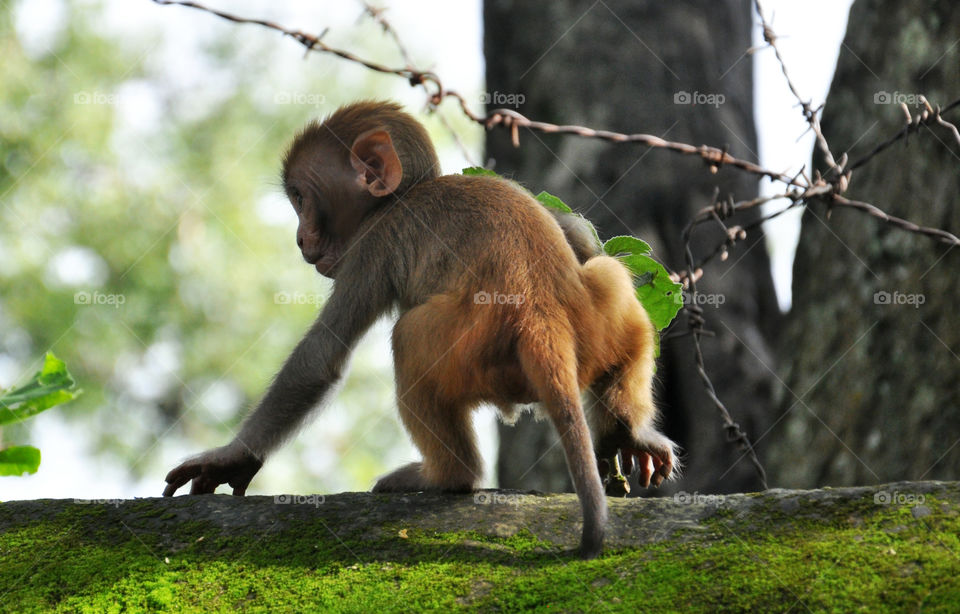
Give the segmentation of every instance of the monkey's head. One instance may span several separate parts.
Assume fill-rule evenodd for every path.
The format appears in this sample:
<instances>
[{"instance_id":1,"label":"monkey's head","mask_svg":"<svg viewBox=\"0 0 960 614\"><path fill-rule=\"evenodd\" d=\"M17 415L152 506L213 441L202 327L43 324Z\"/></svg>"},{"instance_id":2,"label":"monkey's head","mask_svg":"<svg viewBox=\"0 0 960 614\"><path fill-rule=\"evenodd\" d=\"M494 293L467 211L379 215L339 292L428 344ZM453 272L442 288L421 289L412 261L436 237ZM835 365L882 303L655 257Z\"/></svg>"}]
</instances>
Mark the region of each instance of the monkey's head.
<instances>
[{"instance_id":1,"label":"monkey's head","mask_svg":"<svg viewBox=\"0 0 960 614\"><path fill-rule=\"evenodd\" d=\"M283 158L282 181L286 193L298 216L297 242L306 261L314 265L319 273L332 278L342 257L359 227L369 214L383 204L403 197L415 184L438 177L439 163L433 145L421 124L394 103L365 101L343 106L322 122L312 121L296 136Z\"/></svg>"}]
</instances>

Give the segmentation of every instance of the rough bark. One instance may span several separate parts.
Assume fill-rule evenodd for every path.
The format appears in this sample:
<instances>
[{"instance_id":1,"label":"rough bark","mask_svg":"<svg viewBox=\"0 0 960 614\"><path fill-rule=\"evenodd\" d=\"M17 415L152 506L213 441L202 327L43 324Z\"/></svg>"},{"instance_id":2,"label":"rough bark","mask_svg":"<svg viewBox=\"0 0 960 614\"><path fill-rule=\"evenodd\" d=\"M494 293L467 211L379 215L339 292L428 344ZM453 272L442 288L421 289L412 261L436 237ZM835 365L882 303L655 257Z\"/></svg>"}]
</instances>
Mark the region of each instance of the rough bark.
<instances>
[{"instance_id":1,"label":"rough bark","mask_svg":"<svg viewBox=\"0 0 960 614\"><path fill-rule=\"evenodd\" d=\"M497 0L485 2L487 88L492 106L508 106L511 94L524 99L517 110L530 118L630 132L644 132L695 144L729 145L732 155L755 160L751 58L743 53L751 46L750 2L639 3L635 2L583 3L566 0L543 5ZM487 138L488 151L498 172L513 176L535 190L547 189L595 222L602 238L631 233L647 240L671 270L685 268L680 234L695 210L710 204L714 188L743 200L757 194L756 179L728 168L711 175L700 160L657 150L579 138L521 132L522 147L514 149L506 131L492 131ZM707 326L718 334L705 340L706 364L721 396L746 431L756 436L769 426L771 374L775 367L769 340L778 315L763 238L758 232L726 263L712 267L699 290L724 297L721 309L706 305ZM725 437L715 410L696 377L690 338L665 341L658 370L658 395L666 432L685 448L686 477L675 488L716 492L757 489L756 474ZM501 427L500 486L557 490L557 480L566 480L562 455L548 426L525 420L516 428ZM722 104L676 104L684 95L724 96ZM717 243L717 234L694 241L694 250L702 254Z\"/></svg>"},{"instance_id":2,"label":"rough bark","mask_svg":"<svg viewBox=\"0 0 960 614\"><path fill-rule=\"evenodd\" d=\"M925 479L955 476L960 468L960 329L955 318L960 251L893 228L856 212L835 209L829 219L821 206L805 212L794 277L794 306L780 352L786 370L780 420L771 436L780 442L769 458L779 486L863 484L898 479ZM873 1L854 3L836 74L824 109L823 128L837 155L846 151L854 161L902 127L905 117L897 102L906 101L914 114L916 95L923 94L934 103L945 104L960 96L960 64L956 42L960 36L955 3L946 0L919 2ZM891 148L853 174L849 197L874 203L889 213L926 225L959 232L960 147L947 130L934 126ZM946 118L957 122L960 112Z\"/></svg>"}]
</instances>

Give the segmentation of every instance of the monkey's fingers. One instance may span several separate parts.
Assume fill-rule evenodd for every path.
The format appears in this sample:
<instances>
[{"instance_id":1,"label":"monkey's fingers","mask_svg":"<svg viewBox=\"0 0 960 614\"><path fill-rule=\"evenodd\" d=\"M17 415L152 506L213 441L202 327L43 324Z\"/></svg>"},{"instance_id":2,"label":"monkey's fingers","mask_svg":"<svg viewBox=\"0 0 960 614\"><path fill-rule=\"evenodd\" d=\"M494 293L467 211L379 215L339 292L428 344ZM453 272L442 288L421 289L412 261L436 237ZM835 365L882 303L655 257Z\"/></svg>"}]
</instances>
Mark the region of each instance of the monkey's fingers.
<instances>
[{"instance_id":1,"label":"monkey's fingers","mask_svg":"<svg viewBox=\"0 0 960 614\"><path fill-rule=\"evenodd\" d=\"M247 488L252 478L252 477L243 476L243 477L234 479L229 481L229 486L233 488L233 496L244 496Z\"/></svg>"},{"instance_id":2,"label":"monkey's fingers","mask_svg":"<svg viewBox=\"0 0 960 614\"><path fill-rule=\"evenodd\" d=\"M653 473L652 482L655 487L659 487L667 476L668 477L669 473L664 474L664 469L667 465L657 456L651 454L651 458L653 467Z\"/></svg>"},{"instance_id":3,"label":"monkey's fingers","mask_svg":"<svg viewBox=\"0 0 960 614\"><path fill-rule=\"evenodd\" d=\"M633 473L634 465L633 456L633 452L629 450L623 450L621 453L621 469L624 476L629 476Z\"/></svg>"},{"instance_id":4,"label":"monkey's fingers","mask_svg":"<svg viewBox=\"0 0 960 614\"><path fill-rule=\"evenodd\" d=\"M226 481L233 490L233 496L245 496L246 490L253 478L259 471L262 466L262 461L254 457L246 461L232 471L232 476Z\"/></svg>"},{"instance_id":5,"label":"monkey's fingers","mask_svg":"<svg viewBox=\"0 0 960 614\"><path fill-rule=\"evenodd\" d=\"M208 474L200 472L202 473L194 478L192 484L190 494L192 495L205 494L212 494L221 482Z\"/></svg>"},{"instance_id":6,"label":"monkey's fingers","mask_svg":"<svg viewBox=\"0 0 960 614\"><path fill-rule=\"evenodd\" d=\"M170 471L165 478L167 484L162 495L166 497L173 496L178 489L200 474L201 468L198 464L185 463Z\"/></svg>"},{"instance_id":7,"label":"monkey's fingers","mask_svg":"<svg viewBox=\"0 0 960 614\"><path fill-rule=\"evenodd\" d=\"M670 479L671 475L673 474L674 468L674 460L672 456L665 459L662 466L659 471L662 476L666 479Z\"/></svg>"},{"instance_id":8,"label":"monkey's fingers","mask_svg":"<svg viewBox=\"0 0 960 614\"><path fill-rule=\"evenodd\" d=\"M639 452L637 455L639 470L638 483L644 487L649 487L653 473L653 469L650 455L645 452Z\"/></svg>"},{"instance_id":9,"label":"monkey's fingers","mask_svg":"<svg viewBox=\"0 0 960 614\"><path fill-rule=\"evenodd\" d=\"M168 483L164 489L163 494L164 497L170 497L174 495L177 489L179 489L184 483L176 483L172 482Z\"/></svg>"}]
</instances>

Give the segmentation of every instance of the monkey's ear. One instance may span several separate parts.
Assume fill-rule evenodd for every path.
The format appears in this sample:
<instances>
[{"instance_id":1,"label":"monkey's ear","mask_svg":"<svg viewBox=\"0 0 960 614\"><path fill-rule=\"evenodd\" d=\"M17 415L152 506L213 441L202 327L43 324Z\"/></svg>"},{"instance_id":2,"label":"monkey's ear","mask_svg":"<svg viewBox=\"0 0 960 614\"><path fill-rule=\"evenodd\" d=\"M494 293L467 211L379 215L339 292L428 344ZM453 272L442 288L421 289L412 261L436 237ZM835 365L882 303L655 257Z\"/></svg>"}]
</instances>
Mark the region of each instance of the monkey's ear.
<instances>
[{"instance_id":1,"label":"monkey's ear","mask_svg":"<svg viewBox=\"0 0 960 614\"><path fill-rule=\"evenodd\" d=\"M350 159L352 167L357 173L357 182L375 197L381 197L393 193L400 184L403 174L402 166L389 134L381 129L374 129L363 133L357 137L352 146Z\"/></svg>"}]
</instances>

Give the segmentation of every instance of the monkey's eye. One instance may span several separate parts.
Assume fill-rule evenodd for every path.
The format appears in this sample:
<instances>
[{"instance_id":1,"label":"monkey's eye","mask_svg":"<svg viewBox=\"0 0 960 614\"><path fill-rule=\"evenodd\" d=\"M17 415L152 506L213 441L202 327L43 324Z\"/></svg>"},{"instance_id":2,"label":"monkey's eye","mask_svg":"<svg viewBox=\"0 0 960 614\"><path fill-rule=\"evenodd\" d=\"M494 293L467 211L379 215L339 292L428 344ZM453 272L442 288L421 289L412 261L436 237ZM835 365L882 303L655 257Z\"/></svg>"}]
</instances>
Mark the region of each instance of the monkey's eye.
<instances>
[{"instance_id":1,"label":"monkey's eye","mask_svg":"<svg viewBox=\"0 0 960 614\"><path fill-rule=\"evenodd\" d=\"M298 190L294 189L290 192L293 197L295 210L299 213L302 209L303 205L303 196Z\"/></svg>"}]
</instances>

